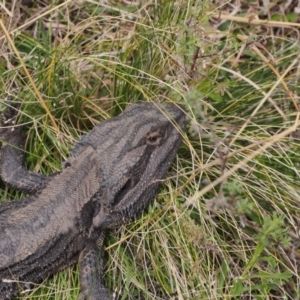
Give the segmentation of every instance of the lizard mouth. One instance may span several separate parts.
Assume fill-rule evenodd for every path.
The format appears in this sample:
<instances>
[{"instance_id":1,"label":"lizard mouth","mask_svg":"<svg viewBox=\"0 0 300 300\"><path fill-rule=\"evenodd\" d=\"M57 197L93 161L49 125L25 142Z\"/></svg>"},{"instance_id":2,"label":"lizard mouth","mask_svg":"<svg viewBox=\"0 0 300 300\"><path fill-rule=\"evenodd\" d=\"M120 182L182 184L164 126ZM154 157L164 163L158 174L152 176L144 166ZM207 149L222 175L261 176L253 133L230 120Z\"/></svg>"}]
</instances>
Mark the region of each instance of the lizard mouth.
<instances>
[{"instance_id":1,"label":"lizard mouth","mask_svg":"<svg viewBox=\"0 0 300 300\"><path fill-rule=\"evenodd\" d=\"M138 182L137 180L136 182L131 178L129 178L125 183L121 189L117 192L111 204L113 206L114 206L118 205L125 196Z\"/></svg>"}]
</instances>

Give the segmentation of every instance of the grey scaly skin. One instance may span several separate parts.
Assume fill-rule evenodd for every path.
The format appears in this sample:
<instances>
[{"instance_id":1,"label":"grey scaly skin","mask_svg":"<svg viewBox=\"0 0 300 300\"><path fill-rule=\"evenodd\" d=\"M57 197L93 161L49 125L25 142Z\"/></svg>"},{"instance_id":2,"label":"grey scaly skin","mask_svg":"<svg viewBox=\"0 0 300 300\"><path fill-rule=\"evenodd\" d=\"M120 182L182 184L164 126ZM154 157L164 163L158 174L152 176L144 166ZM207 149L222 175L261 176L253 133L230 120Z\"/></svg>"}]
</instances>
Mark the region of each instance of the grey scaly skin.
<instances>
[{"instance_id":1,"label":"grey scaly skin","mask_svg":"<svg viewBox=\"0 0 300 300\"><path fill-rule=\"evenodd\" d=\"M20 127L14 126L17 110L8 102L8 107L2 115L2 126L0 130L0 138L3 142L0 154L0 174L4 182L10 186L31 195L21 200L14 200L0 204L0 300L7 300L18 295L20 289L28 288L31 282L38 283L50 275L79 261L81 288L79 300L107 300L113 297L102 281L103 259L102 247L106 230L123 224L139 216L155 196L177 151L182 138L180 130L185 128L186 118L181 108L172 104L137 103L131 105L120 115L97 125L76 144L69 158L65 161L61 172L46 176L26 170L23 166L23 156L24 136Z\"/></svg>"}]
</instances>

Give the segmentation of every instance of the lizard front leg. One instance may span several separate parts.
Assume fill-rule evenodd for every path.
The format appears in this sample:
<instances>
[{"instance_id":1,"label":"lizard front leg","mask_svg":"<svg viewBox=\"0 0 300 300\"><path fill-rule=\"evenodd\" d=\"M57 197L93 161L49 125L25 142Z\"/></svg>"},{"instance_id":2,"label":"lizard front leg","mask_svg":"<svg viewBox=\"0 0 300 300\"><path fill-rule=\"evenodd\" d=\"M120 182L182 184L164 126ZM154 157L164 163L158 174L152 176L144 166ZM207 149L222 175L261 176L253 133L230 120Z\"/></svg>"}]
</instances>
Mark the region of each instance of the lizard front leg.
<instances>
[{"instance_id":1,"label":"lizard front leg","mask_svg":"<svg viewBox=\"0 0 300 300\"><path fill-rule=\"evenodd\" d=\"M113 296L111 291L104 286L102 277L103 269L103 254L102 250L103 246L103 242L106 232L102 231L98 239L92 239L87 241L83 250L81 251L79 259L80 276L81 290L79 300L113 300Z\"/></svg>"},{"instance_id":2,"label":"lizard front leg","mask_svg":"<svg viewBox=\"0 0 300 300\"><path fill-rule=\"evenodd\" d=\"M3 144L0 153L0 175L3 181L8 185L16 189L26 193L31 194L44 187L46 177L44 175L35 173L27 170L23 167L24 155L24 151L23 151L25 140L25 136L22 130L21 126L16 126L16 121L20 105L7 98L6 103L7 107L1 115L0 140Z\"/></svg>"}]
</instances>

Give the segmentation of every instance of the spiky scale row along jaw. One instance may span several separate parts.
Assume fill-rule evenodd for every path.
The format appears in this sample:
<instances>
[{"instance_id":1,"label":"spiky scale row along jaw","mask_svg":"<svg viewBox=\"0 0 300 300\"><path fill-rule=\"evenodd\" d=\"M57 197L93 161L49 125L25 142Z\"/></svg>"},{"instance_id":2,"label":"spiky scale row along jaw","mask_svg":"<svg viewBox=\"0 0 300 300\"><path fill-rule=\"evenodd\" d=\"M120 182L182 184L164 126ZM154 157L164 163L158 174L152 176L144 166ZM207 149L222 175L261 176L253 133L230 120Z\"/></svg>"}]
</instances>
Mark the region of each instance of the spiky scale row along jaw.
<instances>
[{"instance_id":1,"label":"spiky scale row along jaw","mask_svg":"<svg viewBox=\"0 0 300 300\"><path fill-rule=\"evenodd\" d=\"M18 286L26 286L23 282L36 282L80 260L82 285L81 299L94 300L106 300L110 298L108 290L102 285L102 255L97 255L97 249L101 249L106 229L124 224L140 214L157 193L161 181L165 176L182 139L181 131L185 129L186 119L185 114L180 107L171 104L138 103L129 106L122 114L96 126L76 144L69 159L63 163L63 172L47 177L24 170L22 163L22 151L23 141L18 130L12 131L4 125L0 131L0 136L6 143L1 152L0 174L9 174L10 170L6 160L14 161L13 167L23 171L21 178L13 169L5 181L12 186L24 190L39 190L35 195L18 201L11 201L0 206L0 225L2 229L0 233L0 299L10 299L18 293ZM4 283L3 279L19 280L21 284L11 283ZM22 184L28 180L29 189ZM13 157L8 157L9 152ZM19 180L23 183L18 185Z\"/></svg>"}]
</instances>

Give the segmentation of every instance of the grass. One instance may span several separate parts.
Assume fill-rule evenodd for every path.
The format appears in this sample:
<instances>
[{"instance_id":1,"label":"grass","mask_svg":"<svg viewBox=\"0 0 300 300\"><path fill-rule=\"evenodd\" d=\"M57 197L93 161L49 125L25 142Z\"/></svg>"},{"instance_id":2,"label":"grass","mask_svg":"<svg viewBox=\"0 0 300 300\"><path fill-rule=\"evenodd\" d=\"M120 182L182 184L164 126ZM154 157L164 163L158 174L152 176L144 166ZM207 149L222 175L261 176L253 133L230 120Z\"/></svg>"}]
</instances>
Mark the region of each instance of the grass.
<instances>
[{"instance_id":1,"label":"grass","mask_svg":"<svg viewBox=\"0 0 300 300\"><path fill-rule=\"evenodd\" d=\"M27 130L27 165L30 169L47 174L60 170L61 162L67 158L71 145L85 132L101 121L119 113L130 103L138 100L172 102L184 105L189 119L189 126L177 157L159 194L142 218L131 224L110 232L106 245L107 260L105 282L108 287L121 293L123 299L294 299L300 298L299 257L299 143L299 42L299 17L292 6L279 1L259 5L256 1L208 1L190 0L174 1L160 0L147 2L137 1L38 1L31 7L15 3L1 3L1 38L0 83L2 104L8 93L22 102L21 119ZM48 279L32 291L23 294L19 299L76 299L79 293L78 268L74 266ZM9 199L17 195L2 184L3 198Z\"/></svg>"}]
</instances>

